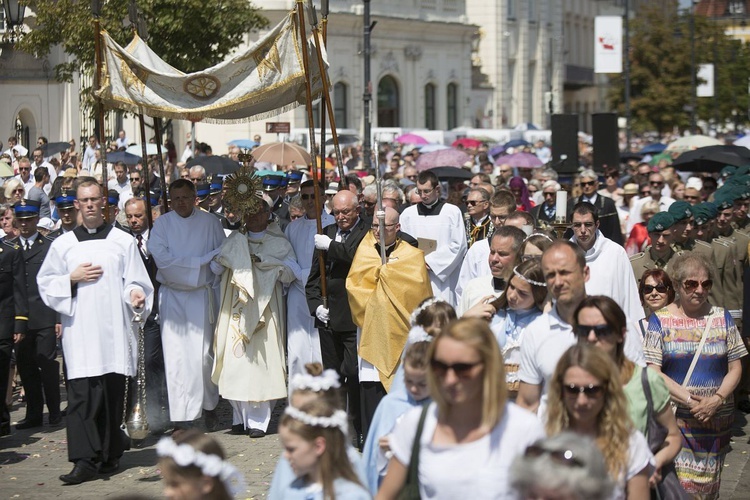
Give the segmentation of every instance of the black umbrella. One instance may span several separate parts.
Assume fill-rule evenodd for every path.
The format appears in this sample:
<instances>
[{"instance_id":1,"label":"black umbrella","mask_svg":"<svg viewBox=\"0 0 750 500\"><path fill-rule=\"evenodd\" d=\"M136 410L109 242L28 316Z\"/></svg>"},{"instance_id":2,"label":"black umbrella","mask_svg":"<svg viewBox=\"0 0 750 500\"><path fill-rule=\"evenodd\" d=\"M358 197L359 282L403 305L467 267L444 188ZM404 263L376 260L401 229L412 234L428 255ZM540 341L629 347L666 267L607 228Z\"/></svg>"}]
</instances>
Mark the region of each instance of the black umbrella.
<instances>
[{"instance_id":1,"label":"black umbrella","mask_svg":"<svg viewBox=\"0 0 750 500\"><path fill-rule=\"evenodd\" d=\"M429 169L432 172L441 180L448 179L470 180L475 174L467 170L460 168L448 166L442 166Z\"/></svg>"},{"instance_id":2,"label":"black umbrella","mask_svg":"<svg viewBox=\"0 0 750 500\"><path fill-rule=\"evenodd\" d=\"M643 157L644 155L640 153L628 152L621 152L620 155L620 161L622 162L626 162L632 159L640 161Z\"/></svg>"},{"instance_id":3,"label":"black umbrella","mask_svg":"<svg viewBox=\"0 0 750 500\"><path fill-rule=\"evenodd\" d=\"M236 161L224 156L213 156L199 156L188 161L186 165L187 168L197 165L199 165L205 168L207 174L212 175L224 175L232 173L239 169L241 165Z\"/></svg>"},{"instance_id":4,"label":"black umbrella","mask_svg":"<svg viewBox=\"0 0 750 500\"><path fill-rule=\"evenodd\" d=\"M106 157L107 162L110 163L122 162L126 164L131 166L136 165L141 161L141 157L128 153L124 151L117 151L119 152L108 153Z\"/></svg>"},{"instance_id":5,"label":"black umbrella","mask_svg":"<svg viewBox=\"0 0 750 500\"><path fill-rule=\"evenodd\" d=\"M50 157L58 153L65 151L70 148L70 144L67 142L56 142L54 143L47 143L41 146L41 149L45 158Z\"/></svg>"},{"instance_id":6,"label":"black umbrella","mask_svg":"<svg viewBox=\"0 0 750 500\"><path fill-rule=\"evenodd\" d=\"M338 136L338 140L340 144L352 144L357 143L360 141L359 137L355 135L344 134ZM327 145L333 145L334 143L333 138L328 138L325 143Z\"/></svg>"},{"instance_id":7,"label":"black umbrella","mask_svg":"<svg viewBox=\"0 0 750 500\"><path fill-rule=\"evenodd\" d=\"M708 146L710 147L699 148L682 154L673 162L671 166L678 170L685 172L718 172L724 167L728 165L735 166L741 166L750 163L750 159L740 156L737 152L733 152L731 149L727 150L728 146Z\"/></svg>"}]
</instances>

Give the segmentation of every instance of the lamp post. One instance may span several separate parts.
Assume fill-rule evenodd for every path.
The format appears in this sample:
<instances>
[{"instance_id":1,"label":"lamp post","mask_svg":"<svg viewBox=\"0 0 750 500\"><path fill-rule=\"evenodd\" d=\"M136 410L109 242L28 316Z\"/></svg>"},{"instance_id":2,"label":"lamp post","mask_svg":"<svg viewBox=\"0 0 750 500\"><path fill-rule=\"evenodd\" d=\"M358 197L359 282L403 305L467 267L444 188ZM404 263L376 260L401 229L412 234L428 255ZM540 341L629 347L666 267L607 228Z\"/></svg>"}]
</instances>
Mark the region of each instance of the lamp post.
<instances>
[{"instance_id":1,"label":"lamp post","mask_svg":"<svg viewBox=\"0 0 750 500\"><path fill-rule=\"evenodd\" d=\"M3 37L3 41L12 43L16 41L21 35L26 6L19 0L3 0L3 9L7 31Z\"/></svg>"}]
</instances>

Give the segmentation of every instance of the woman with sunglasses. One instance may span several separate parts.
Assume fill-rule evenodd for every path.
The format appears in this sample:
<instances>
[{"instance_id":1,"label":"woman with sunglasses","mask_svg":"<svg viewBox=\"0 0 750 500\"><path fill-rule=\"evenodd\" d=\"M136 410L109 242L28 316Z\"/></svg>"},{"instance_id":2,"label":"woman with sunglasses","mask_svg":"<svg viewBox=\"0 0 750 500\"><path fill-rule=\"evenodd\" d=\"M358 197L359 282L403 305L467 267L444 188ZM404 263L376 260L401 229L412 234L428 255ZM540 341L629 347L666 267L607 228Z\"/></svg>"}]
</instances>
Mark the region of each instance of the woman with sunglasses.
<instances>
[{"instance_id":1,"label":"woman with sunglasses","mask_svg":"<svg viewBox=\"0 0 750 500\"><path fill-rule=\"evenodd\" d=\"M574 314L573 329L580 342L587 342L601 349L612 358L619 370L621 383L627 400L628 412L635 428L646 436L648 432L648 406L643 384L643 369L648 371L646 372L656 420L668 430L668 435L655 455L656 469L650 478L650 483L653 488L660 482L662 466L671 464L680 449L680 436L676 421L669 404L669 392L665 383L657 371L644 368L636 365L624 355L624 341L627 328L626 316L615 301L605 296L588 296L579 305Z\"/></svg>"},{"instance_id":2,"label":"woman with sunglasses","mask_svg":"<svg viewBox=\"0 0 750 500\"><path fill-rule=\"evenodd\" d=\"M422 431L417 433L423 410L416 408L407 413L396 426L390 440L393 456L376 499L396 499L406 483L414 442L418 438L419 455L416 464L421 498L510 498L516 494L509 483L509 470L514 461L523 454L526 448L544 435L541 425L533 415L507 401L503 361L496 339L485 320L461 319L445 327L433 342L428 353L430 361L427 376L433 403L425 407Z\"/></svg>"},{"instance_id":3,"label":"woman with sunglasses","mask_svg":"<svg viewBox=\"0 0 750 500\"><path fill-rule=\"evenodd\" d=\"M677 423L682 435L681 449L675 461L678 476L685 492L705 498L718 498L721 471L729 443L731 427L733 422L733 392L739 381L741 373L740 358L748 354L730 314L724 308L712 306L707 300L714 278L714 268L705 256L692 252L686 252L672 260L673 275L676 285L677 298L675 302L656 312L650 317L644 341L644 352L647 363L662 374L676 408Z\"/></svg>"},{"instance_id":4,"label":"woman with sunglasses","mask_svg":"<svg viewBox=\"0 0 750 500\"><path fill-rule=\"evenodd\" d=\"M639 295L646 314L645 319L640 320L640 333L644 338L648 322L648 318L653 313L660 310L673 302L676 296L672 281L666 271L655 267L644 272L639 283Z\"/></svg>"},{"instance_id":5,"label":"woman with sunglasses","mask_svg":"<svg viewBox=\"0 0 750 500\"><path fill-rule=\"evenodd\" d=\"M25 196L25 188L23 182L16 178L14 178L7 181L4 185L4 194L7 201L10 205L20 202Z\"/></svg>"},{"instance_id":6,"label":"woman with sunglasses","mask_svg":"<svg viewBox=\"0 0 750 500\"><path fill-rule=\"evenodd\" d=\"M610 498L636 500L649 498L649 478L653 470L654 458L642 433L635 429L627 410L627 400L624 394L619 370L612 360L603 350L587 344L579 343L566 351L558 362L549 390L546 430L550 436L569 430L594 439L604 457L610 478L615 482L615 490Z\"/></svg>"}]
</instances>

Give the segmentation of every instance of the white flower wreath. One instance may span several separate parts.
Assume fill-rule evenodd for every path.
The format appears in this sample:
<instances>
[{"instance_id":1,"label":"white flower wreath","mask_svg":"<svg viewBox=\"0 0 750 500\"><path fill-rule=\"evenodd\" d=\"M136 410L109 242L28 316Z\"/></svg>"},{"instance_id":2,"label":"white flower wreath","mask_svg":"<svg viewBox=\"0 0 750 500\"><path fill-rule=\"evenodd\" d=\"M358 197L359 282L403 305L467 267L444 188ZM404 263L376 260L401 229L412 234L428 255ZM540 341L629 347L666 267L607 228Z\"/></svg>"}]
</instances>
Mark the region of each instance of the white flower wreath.
<instances>
[{"instance_id":1,"label":"white flower wreath","mask_svg":"<svg viewBox=\"0 0 750 500\"><path fill-rule=\"evenodd\" d=\"M414 326L420 313L430 306L436 303L441 302L446 302L441 298L437 297L433 297L426 300L412 312L410 319L410 325Z\"/></svg>"},{"instance_id":2,"label":"white flower wreath","mask_svg":"<svg viewBox=\"0 0 750 500\"><path fill-rule=\"evenodd\" d=\"M326 391L335 388L339 388L340 386L339 376L335 370L331 369L327 369L319 376L315 376L308 374L297 373L291 377L289 385L292 392L298 390L308 389L317 392Z\"/></svg>"},{"instance_id":3,"label":"white flower wreath","mask_svg":"<svg viewBox=\"0 0 750 500\"><path fill-rule=\"evenodd\" d=\"M290 405L291 406L287 406L284 413L297 420L308 425L316 427L337 428L346 436L348 433L348 420L347 413L342 410L336 410L330 417L320 416L314 416L300 410Z\"/></svg>"},{"instance_id":4,"label":"white flower wreath","mask_svg":"<svg viewBox=\"0 0 750 500\"><path fill-rule=\"evenodd\" d=\"M231 496L234 497L246 490L246 486L243 475L231 464L216 455L204 453L196 450L188 444L177 444L171 437L164 437L158 443L156 449L158 457L171 457L180 467L194 466L198 467L204 475L219 478Z\"/></svg>"}]
</instances>

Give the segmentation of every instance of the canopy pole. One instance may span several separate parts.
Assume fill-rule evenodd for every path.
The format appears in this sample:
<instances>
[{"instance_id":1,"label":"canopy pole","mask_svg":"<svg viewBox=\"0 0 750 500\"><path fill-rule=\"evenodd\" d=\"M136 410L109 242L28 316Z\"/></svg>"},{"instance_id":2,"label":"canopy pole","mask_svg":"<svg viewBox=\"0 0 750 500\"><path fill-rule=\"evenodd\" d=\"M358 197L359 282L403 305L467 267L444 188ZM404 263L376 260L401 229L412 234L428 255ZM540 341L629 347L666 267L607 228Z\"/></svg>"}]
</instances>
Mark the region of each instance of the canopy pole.
<instances>
[{"instance_id":1,"label":"canopy pole","mask_svg":"<svg viewBox=\"0 0 750 500\"><path fill-rule=\"evenodd\" d=\"M146 140L145 123L143 114L142 112L138 114L139 120L141 140L142 158L142 163L143 169L141 173L143 185L145 190L144 200L146 205L146 215L148 223L148 228L151 229L153 225L151 209L152 209L150 198L150 172L148 164Z\"/></svg>"},{"instance_id":2,"label":"canopy pole","mask_svg":"<svg viewBox=\"0 0 750 500\"><path fill-rule=\"evenodd\" d=\"M161 189L161 194L163 202L163 209L164 213L169 212L167 189L168 191L168 185L166 179L161 143L161 136L160 121L157 117L153 117L156 137L159 170L161 182L160 181Z\"/></svg>"},{"instance_id":3,"label":"canopy pole","mask_svg":"<svg viewBox=\"0 0 750 500\"><path fill-rule=\"evenodd\" d=\"M99 135L98 139L100 148L101 168L102 172L103 206L103 215L105 222L109 223L114 222L109 220L108 185L108 171L106 157L106 147L105 114L104 105L100 97L96 96L96 91L94 95L96 99L97 111L97 120L99 131ZM93 2L92 7L94 18L95 40L95 64L94 87L97 91L101 90L101 76L103 63L102 58L102 50L100 20L100 15L98 2Z\"/></svg>"},{"instance_id":4,"label":"canopy pole","mask_svg":"<svg viewBox=\"0 0 750 500\"><path fill-rule=\"evenodd\" d=\"M308 52L304 13L303 6L305 0L296 0L301 49L305 78L306 109L307 113L309 130L310 144L312 155L312 163L311 168L313 175L313 187L316 212L316 217L317 233L321 235L323 231L321 217L322 208L321 197L319 186L320 179L318 175L317 163L315 157L315 142L313 112L312 93L311 89ZM319 253L319 261L321 281L321 293L324 307L328 309L327 285L325 271L325 252L321 250Z\"/></svg>"}]
</instances>

